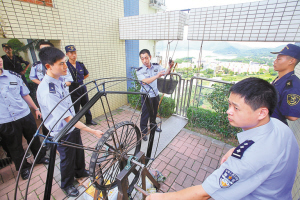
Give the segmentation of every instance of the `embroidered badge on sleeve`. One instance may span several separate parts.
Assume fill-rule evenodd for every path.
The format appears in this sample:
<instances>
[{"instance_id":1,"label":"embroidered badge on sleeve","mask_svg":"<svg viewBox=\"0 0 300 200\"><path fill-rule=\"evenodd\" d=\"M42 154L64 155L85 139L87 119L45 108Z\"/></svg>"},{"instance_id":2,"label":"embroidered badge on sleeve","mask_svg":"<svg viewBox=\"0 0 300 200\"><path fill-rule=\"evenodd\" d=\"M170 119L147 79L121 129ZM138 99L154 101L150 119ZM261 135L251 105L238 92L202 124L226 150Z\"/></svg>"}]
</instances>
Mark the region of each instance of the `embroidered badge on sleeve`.
<instances>
[{"instance_id":1,"label":"embroidered badge on sleeve","mask_svg":"<svg viewBox=\"0 0 300 200\"><path fill-rule=\"evenodd\" d=\"M246 140L246 141L242 143L237 147L235 149L232 154L232 156L236 158L241 159L245 151L253 144L254 144L254 141L250 140Z\"/></svg>"},{"instance_id":2,"label":"embroidered badge on sleeve","mask_svg":"<svg viewBox=\"0 0 300 200\"><path fill-rule=\"evenodd\" d=\"M288 94L287 97L287 101L288 105L293 106L298 104L300 100L300 96L296 94Z\"/></svg>"},{"instance_id":3,"label":"embroidered badge on sleeve","mask_svg":"<svg viewBox=\"0 0 300 200\"><path fill-rule=\"evenodd\" d=\"M219 184L221 188L227 188L229 187L239 180L239 177L230 170L229 169L225 169L221 176L220 175Z\"/></svg>"}]
</instances>

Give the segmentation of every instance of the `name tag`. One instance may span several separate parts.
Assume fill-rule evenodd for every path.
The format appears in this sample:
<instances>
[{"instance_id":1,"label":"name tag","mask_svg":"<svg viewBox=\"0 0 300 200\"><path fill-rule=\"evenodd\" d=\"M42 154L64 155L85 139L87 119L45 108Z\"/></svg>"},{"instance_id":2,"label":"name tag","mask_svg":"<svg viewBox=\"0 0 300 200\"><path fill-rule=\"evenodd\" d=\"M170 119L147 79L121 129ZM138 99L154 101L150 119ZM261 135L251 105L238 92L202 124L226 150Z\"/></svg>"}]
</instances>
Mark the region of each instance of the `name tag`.
<instances>
[{"instance_id":1,"label":"name tag","mask_svg":"<svg viewBox=\"0 0 300 200\"><path fill-rule=\"evenodd\" d=\"M18 85L17 82L10 82L10 85Z\"/></svg>"},{"instance_id":2,"label":"name tag","mask_svg":"<svg viewBox=\"0 0 300 200\"><path fill-rule=\"evenodd\" d=\"M154 72L158 72L158 69L155 69Z\"/></svg>"},{"instance_id":3,"label":"name tag","mask_svg":"<svg viewBox=\"0 0 300 200\"><path fill-rule=\"evenodd\" d=\"M147 74L147 72L143 72L143 74Z\"/></svg>"}]
</instances>

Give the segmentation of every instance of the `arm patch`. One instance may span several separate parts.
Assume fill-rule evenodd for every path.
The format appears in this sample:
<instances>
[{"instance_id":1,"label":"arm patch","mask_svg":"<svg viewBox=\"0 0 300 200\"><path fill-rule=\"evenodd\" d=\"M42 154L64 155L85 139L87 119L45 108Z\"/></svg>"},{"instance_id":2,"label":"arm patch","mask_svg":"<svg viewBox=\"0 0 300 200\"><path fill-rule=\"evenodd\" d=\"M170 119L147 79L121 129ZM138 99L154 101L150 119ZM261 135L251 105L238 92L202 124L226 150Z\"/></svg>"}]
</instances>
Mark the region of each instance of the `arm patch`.
<instances>
[{"instance_id":1,"label":"arm patch","mask_svg":"<svg viewBox=\"0 0 300 200\"><path fill-rule=\"evenodd\" d=\"M254 144L254 141L250 140L246 140L246 141L242 143L237 147L236 147L231 156L235 157L236 158L241 159L245 151L253 144Z\"/></svg>"}]
</instances>

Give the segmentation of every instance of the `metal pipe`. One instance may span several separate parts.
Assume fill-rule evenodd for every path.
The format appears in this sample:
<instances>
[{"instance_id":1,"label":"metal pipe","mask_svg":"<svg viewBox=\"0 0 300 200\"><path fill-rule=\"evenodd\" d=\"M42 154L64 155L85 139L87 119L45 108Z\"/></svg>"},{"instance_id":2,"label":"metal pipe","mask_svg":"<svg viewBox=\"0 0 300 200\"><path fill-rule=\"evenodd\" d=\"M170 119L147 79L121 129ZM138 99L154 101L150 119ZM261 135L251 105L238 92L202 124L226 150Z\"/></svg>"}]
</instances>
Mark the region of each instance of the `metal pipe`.
<instances>
[{"instance_id":1,"label":"metal pipe","mask_svg":"<svg viewBox=\"0 0 300 200\"><path fill-rule=\"evenodd\" d=\"M150 194L146 191L141 188L137 185L135 183L134 188L140 192L144 195L149 196Z\"/></svg>"}]
</instances>

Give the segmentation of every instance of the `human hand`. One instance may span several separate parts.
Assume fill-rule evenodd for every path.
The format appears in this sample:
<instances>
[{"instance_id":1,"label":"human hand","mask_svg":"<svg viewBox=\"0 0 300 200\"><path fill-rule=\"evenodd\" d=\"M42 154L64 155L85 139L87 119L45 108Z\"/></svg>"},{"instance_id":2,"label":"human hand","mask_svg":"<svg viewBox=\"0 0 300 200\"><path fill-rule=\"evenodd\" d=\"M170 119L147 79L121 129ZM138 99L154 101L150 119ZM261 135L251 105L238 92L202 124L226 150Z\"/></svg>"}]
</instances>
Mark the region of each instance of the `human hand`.
<instances>
[{"instance_id":1,"label":"human hand","mask_svg":"<svg viewBox=\"0 0 300 200\"><path fill-rule=\"evenodd\" d=\"M236 148L233 148L229 150L222 158L220 162L220 165L222 165L232 154L235 149Z\"/></svg>"},{"instance_id":2,"label":"human hand","mask_svg":"<svg viewBox=\"0 0 300 200\"><path fill-rule=\"evenodd\" d=\"M35 114L36 112L36 119L42 118L42 115L40 111L38 110L36 110Z\"/></svg>"},{"instance_id":3,"label":"human hand","mask_svg":"<svg viewBox=\"0 0 300 200\"><path fill-rule=\"evenodd\" d=\"M99 138L101 138L103 135L105 133L99 130L94 130L94 135L95 135Z\"/></svg>"},{"instance_id":4,"label":"human hand","mask_svg":"<svg viewBox=\"0 0 300 200\"><path fill-rule=\"evenodd\" d=\"M160 77L165 75L165 70L162 71L161 71L157 74L157 78L161 78Z\"/></svg>"}]
</instances>

